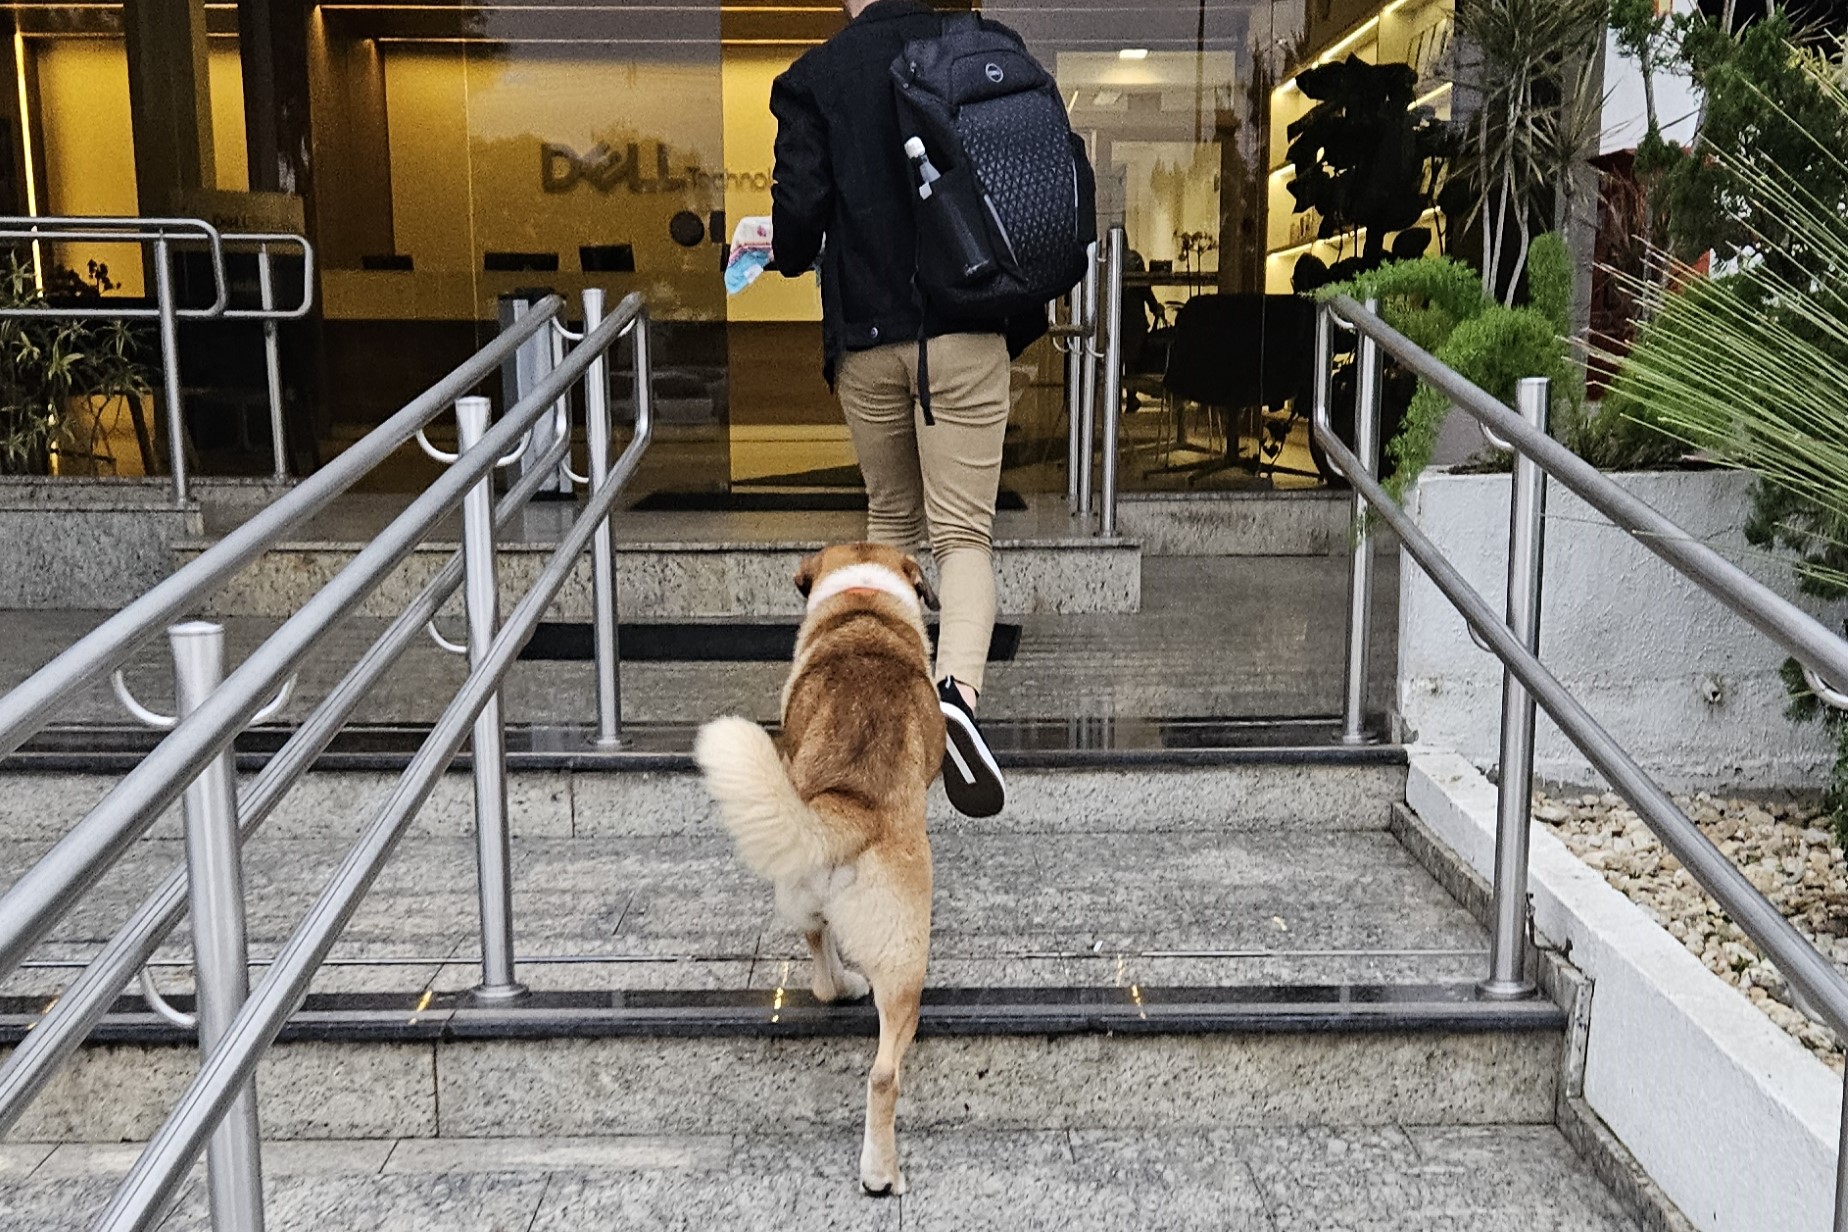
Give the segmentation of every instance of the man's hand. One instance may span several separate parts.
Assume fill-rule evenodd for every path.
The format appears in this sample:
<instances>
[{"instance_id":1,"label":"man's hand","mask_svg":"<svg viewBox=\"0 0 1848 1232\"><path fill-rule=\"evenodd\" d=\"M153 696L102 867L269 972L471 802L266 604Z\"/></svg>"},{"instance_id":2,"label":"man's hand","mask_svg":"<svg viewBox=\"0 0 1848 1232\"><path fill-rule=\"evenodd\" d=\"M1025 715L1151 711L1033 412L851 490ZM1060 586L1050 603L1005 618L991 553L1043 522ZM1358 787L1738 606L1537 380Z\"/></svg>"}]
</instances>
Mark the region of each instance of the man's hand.
<instances>
[{"instance_id":1,"label":"man's hand","mask_svg":"<svg viewBox=\"0 0 1848 1232\"><path fill-rule=\"evenodd\" d=\"M741 219L734 231L729 250L725 279L728 294L736 295L756 281L773 260L773 224L771 218L758 216Z\"/></svg>"}]
</instances>

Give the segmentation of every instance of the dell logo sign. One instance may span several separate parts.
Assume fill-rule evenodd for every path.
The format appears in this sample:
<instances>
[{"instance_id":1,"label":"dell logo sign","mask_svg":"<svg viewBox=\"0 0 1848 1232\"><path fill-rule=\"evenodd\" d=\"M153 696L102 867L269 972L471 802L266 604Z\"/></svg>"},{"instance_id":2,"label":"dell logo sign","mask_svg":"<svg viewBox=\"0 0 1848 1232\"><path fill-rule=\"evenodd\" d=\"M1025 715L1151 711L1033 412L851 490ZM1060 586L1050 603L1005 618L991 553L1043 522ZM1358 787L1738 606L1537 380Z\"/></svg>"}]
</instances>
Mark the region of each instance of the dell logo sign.
<instances>
[{"instance_id":1,"label":"dell logo sign","mask_svg":"<svg viewBox=\"0 0 1848 1232\"><path fill-rule=\"evenodd\" d=\"M999 84L1003 82L1005 75L1004 71L999 64L990 62L986 67L986 76L993 84Z\"/></svg>"}]
</instances>

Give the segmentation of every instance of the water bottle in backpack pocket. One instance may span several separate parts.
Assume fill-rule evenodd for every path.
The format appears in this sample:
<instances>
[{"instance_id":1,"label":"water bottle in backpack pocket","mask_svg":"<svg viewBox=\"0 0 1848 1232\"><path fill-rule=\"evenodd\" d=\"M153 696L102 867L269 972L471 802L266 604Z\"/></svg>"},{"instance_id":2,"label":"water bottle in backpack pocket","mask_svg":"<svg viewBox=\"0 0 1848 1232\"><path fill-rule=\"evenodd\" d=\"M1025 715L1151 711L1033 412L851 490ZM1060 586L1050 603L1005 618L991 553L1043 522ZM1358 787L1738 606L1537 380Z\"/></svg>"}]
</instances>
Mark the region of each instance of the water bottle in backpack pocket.
<instances>
[{"instance_id":1,"label":"water bottle in backpack pocket","mask_svg":"<svg viewBox=\"0 0 1848 1232\"><path fill-rule=\"evenodd\" d=\"M937 170L921 137L911 136L904 148L917 180L920 262L928 255L933 264L932 278L959 287L976 286L996 271L996 256L978 199L979 189L967 164L957 168L952 179L947 179Z\"/></svg>"}]
</instances>

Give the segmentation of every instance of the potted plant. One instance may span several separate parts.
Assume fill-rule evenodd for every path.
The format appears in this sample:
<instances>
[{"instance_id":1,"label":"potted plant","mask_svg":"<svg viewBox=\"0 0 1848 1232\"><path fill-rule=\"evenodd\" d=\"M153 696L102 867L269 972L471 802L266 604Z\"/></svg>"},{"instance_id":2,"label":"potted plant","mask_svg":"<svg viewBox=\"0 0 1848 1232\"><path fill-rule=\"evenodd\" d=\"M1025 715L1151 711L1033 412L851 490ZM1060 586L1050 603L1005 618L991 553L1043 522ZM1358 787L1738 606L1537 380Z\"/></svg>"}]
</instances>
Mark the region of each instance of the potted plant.
<instances>
[{"instance_id":1,"label":"potted plant","mask_svg":"<svg viewBox=\"0 0 1848 1232\"><path fill-rule=\"evenodd\" d=\"M1295 82L1316 105L1287 128L1289 160L1295 172L1288 186L1298 213L1316 213L1318 239L1357 242L1359 250L1330 266L1310 252L1299 258L1293 273L1293 288L1301 294L1380 266L1390 255L1400 258L1420 256L1432 244L1433 230L1419 224L1436 205L1450 146L1448 130L1429 107L1414 107L1417 74L1406 64L1370 64L1351 56L1302 71Z\"/></svg>"},{"instance_id":2,"label":"potted plant","mask_svg":"<svg viewBox=\"0 0 1848 1232\"><path fill-rule=\"evenodd\" d=\"M1314 213L1317 239L1357 248L1331 264L1310 252L1299 257L1292 272L1292 289L1305 295L1380 268L1390 258L1413 259L1428 251L1442 227L1419 225L1429 216L1440 225L1447 164L1454 147L1449 129L1428 106L1415 106L1417 74L1406 64L1373 65L1353 56L1302 71L1296 84L1315 105L1287 128L1288 156L1295 173L1288 187L1298 214ZM1352 444L1356 388L1351 349L1340 352L1331 390L1331 416L1338 436ZM1381 394L1382 414L1388 436L1395 436L1413 394L1413 382L1403 373L1390 368ZM1333 485L1341 482L1314 441L1310 442L1317 467Z\"/></svg>"},{"instance_id":3,"label":"potted plant","mask_svg":"<svg viewBox=\"0 0 1848 1232\"><path fill-rule=\"evenodd\" d=\"M151 389L136 333L126 322L45 316L0 318L0 475L42 475L50 473L55 455L87 451L99 417L114 398L140 399ZM96 301L108 277L106 267L94 266L90 284L68 270L53 270L46 287L40 286L31 263L10 252L0 272L0 305L10 308L47 308L58 300Z\"/></svg>"}]
</instances>

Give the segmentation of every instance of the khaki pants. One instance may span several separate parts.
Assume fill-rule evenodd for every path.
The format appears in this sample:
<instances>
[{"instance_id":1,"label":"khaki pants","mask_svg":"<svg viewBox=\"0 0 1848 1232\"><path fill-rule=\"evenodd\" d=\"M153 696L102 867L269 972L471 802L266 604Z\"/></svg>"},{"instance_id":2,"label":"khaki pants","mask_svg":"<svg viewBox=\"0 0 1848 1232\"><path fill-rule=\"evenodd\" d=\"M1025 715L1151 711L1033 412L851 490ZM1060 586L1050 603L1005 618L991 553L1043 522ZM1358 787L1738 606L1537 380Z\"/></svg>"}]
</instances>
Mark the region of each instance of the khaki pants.
<instances>
[{"instance_id":1,"label":"khaki pants","mask_svg":"<svg viewBox=\"0 0 1848 1232\"><path fill-rule=\"evenodd\" d=\"M1010 403L1009 359L1004 338L989 334L961 334L932 339L928 349L934 424L925 425L917 403L918 349L915 340L846 354L838 365L836 386L869 495L867 539L913 551L928 539L938 565L941 612L937 672L980 691L996 615L996 595L992 556L992 530Z\"/></svg>"}]
</instances>

